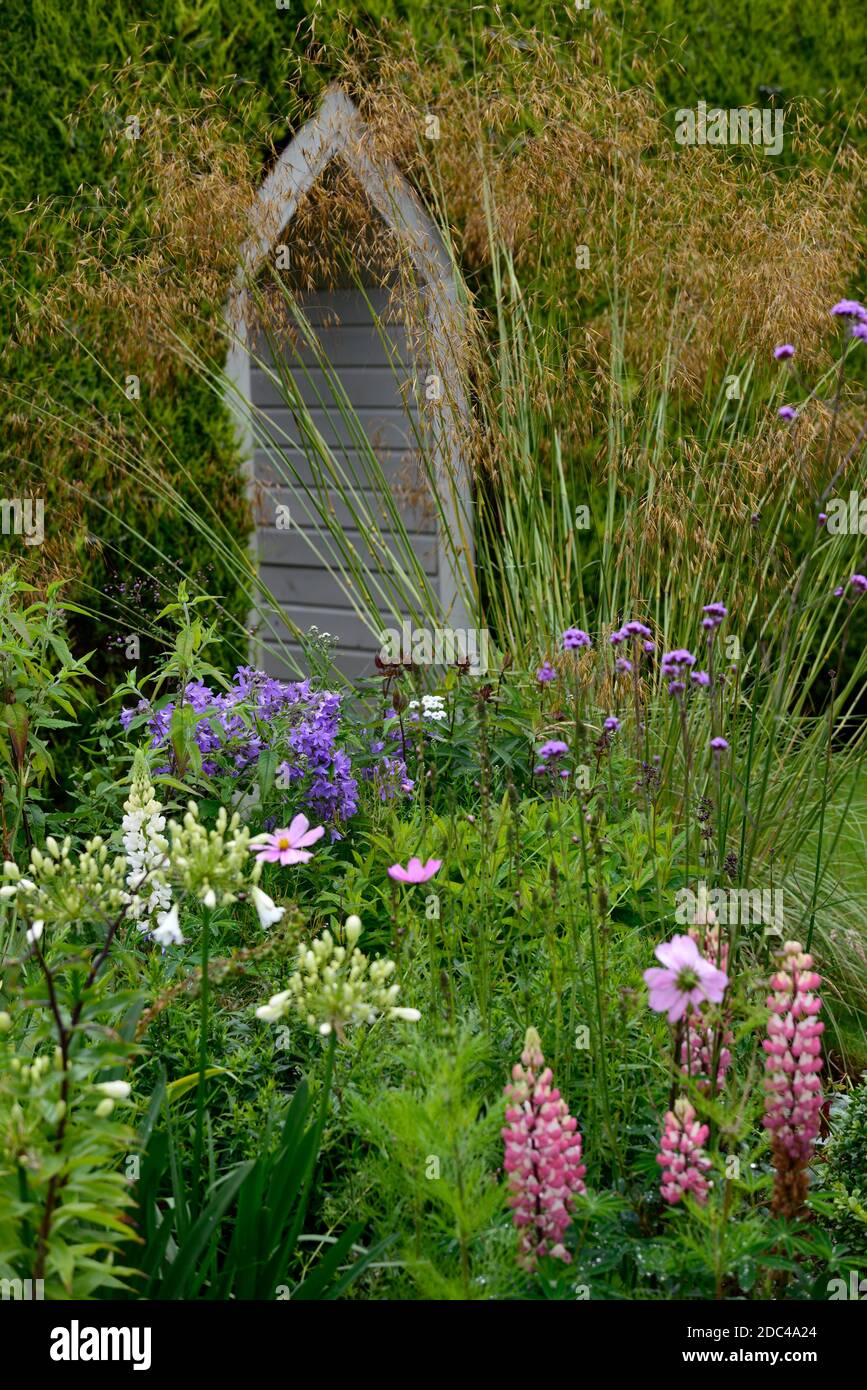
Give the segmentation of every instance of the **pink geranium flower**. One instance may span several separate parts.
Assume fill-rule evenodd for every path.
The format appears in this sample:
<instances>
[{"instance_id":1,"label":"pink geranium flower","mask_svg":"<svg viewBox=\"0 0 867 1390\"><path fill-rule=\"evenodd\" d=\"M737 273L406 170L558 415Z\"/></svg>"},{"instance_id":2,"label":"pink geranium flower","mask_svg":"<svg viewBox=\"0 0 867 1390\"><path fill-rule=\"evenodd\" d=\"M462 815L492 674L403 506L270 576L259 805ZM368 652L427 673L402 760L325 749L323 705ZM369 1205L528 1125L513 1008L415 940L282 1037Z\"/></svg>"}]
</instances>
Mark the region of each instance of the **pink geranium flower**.
<instances>
[{"instance_id":1,"label":"pink geranium flower","mask_svg":"<svg viewBox=\"0 0 867 1390\"><path fill-rule=\"evenodd\" d=\"M311 858L311 852L305 847L318 841L325 833L324 827L320 826L310 829L307 817L299 813L293 819L288 828L275 830L272 834L258 835L252 843L261 845L256 854L257 861L278 863L284 865L306 862Z\"/></svg>"},{"instance_id":2,"label":"pink geranium flower","mask_svg":"<svg viewBox=\"0 0 867 1390\"><path fill-rule=\"evenodd\" d=\"M697 1010L703 1002L720 1003L728 983L727 975L703 957L695 941L689 936L681 935L657 947L655 954L665 968L654 967L645 971L643 977L650 990L649 1004L652 1010L667 1013L669 1023L673 1023L680 1019L691 1004Z\"/></svg>"},{"instance_id":3,"label":"pink geranium flower","mask_svg":"<svg viewBox=\"0 0 867 1390\"><path fill-rule=\"evenodd\" d=\"M405 869L399 864L391 865L387 871L390 877L397 881L409 884L417 884L426 882L436 874L442 865L442 861L431 858L423 865L418 857L411 857Z\"/></svg>"}]
</instances>

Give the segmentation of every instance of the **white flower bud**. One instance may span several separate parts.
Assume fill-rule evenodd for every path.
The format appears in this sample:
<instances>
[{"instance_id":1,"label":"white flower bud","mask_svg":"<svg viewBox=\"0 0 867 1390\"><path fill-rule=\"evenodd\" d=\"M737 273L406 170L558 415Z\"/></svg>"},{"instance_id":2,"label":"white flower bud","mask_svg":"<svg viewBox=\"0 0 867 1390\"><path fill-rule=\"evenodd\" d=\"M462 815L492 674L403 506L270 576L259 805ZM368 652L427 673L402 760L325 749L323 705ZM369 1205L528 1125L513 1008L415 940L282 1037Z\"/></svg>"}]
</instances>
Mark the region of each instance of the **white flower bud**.
<instances>
[{"instance_id":1,"label":"white flower bud","mask_svg":"<svg viewBox=\"0 0 867 1390\"><path fill-rule=\"evenodd\" d=\"M99 1091L105 1096L113 1100L125 1100L129 1098L131 1091L131 1084L122 1080L115 1080L101 1083L96 1083L95 1089Z\"/></svg>"},{"instance_id":2,"label":"white flower bud","mask_svg":"<svg viewBox=\"0 0 867 1390\"><path fill-rule=\"evenodd\" d=\"M350 948L354 947L361 933L362 927L361 919L357 915L353 914L346 919L345 928L346 939Z\"/></svg>"}]
</instances>

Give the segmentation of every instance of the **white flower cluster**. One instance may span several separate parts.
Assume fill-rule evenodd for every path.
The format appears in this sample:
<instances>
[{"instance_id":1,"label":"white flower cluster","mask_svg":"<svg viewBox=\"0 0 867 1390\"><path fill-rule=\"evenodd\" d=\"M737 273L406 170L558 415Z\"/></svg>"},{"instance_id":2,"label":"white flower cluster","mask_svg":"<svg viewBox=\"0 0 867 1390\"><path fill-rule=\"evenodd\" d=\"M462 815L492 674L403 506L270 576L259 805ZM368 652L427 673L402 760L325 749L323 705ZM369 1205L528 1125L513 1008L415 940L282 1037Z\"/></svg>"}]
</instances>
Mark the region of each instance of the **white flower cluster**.
<instances>
[{"instance_id":1,"label":"white flower cluster","mask_svg":"<svg viewBox=\"0 0 867 1390\"><path fill-rule=\"evenodd\" d=\"M424 694L421 699L421 703L417 700L411 700L407 708L411 711L421 708L422 718L438 723L446 722L447 714L443 696Z\"/></svg>"},{"instance_id":2,"label":"white flower cluster","mask_svg":"<svg viewBox=\"0 0 867 1390\"><path fill-rule=\"evenodd\" d=\"M293 1011L325 1037L334 1032L343 1042L345 1027L355 1023L373 1024L379 1016L415 1022L421 1017L416 1009L396 1007L400 986L387 983L396 968L393 961L384 959L370 960L356 945L361 929L361 923L357 916L350 916L345 925L346 946L338 944L327 929L309 945L302 943L297 948L297 967L286 990L271 997L268 1003L256 1009L257 1017L267 1022L277 1022Z\"/></svg>"},{"instance_id":3,"label":"white flower cluster","mask_svg":"<svg viewBox=\"0 0 867 1390\"><path fill-rule=\"evenodd\" d=\"M56 927L94 919L98 915L113 916L130 900L125 887L126 861L121 857L109 857L108 848L100 836L88 841L80 853L71 856L71 840L68 836L60 844L50 835L46 840L45 854L35 846L31 850L28 872L24 876L14 862L5 862L3 876L7 881L0 891L0 898L14 899L17 910L31 924L26 935L31 944L40 938L46 920Z\"/></svg>"},{"instance_id":4,"label":"white flower cluster","mask_svg":"<svg viewBox=\"0 0 867 1390\"><path fill-rule=\"evenodd\" d=\"M250 862L250 831L221 807L213 831L202 825L195 802L190 802L182 823L166 822L149 777L145 757L137 753L130 795L124 806L123 833L124 856L109 857L108 848L100 836L88 842L82 852L72 856L70 836L60 843L48 836L44 852L33 847L26 876L10 861L4 867L0 899L14 900L16 909L28 921L27 940L31 945L40 939L46 924L57 927L115 917L125 906L126 915L163 947L183 942L173 888L193 896L210 910L249 897L264 928L282 919L285 912L258 885L263 865Z\"/></svg>"},{"instance_id":5,"label":"white flower cluster","mask_svg":"<svg viewBox=\"0 0 867 1390\"><path fill-rule=\"evenodd\" d=\"M144 754L139 750L135 755L130 795L124 806L125 813L122 823L123 842L129 869L127 884L131 894L128 916L136 921L140 931L150 930L154 921L158 930L172 905L172 889L166 877L168 843L163 833L167 825L162 806L155 796ZM144 896L139 895L139 888L144 888Z\"/></svg>"},{"instance_id":6,"label":"white flower cluster","mask_svg":"<svg viewBox=\"0 0 867 1390\"><path fill-rule=\"evenodd\" d=\"M223 806L218 811L214 829L209 831L200 822L196 802L190 802L182 823L169 821L169 858L173 874L185 891L194 896L209 909L233 904L241 894L250 897L263 927L271 926L283 917L286 908L276 906L271 898L258 885L263 865L249 862L251 833L247 827L242 826L237 811L230 818ZM162 921L158 930L161 934L178 933L173 939L180 939L176 905Z\"/></svg>"}]
</instances>

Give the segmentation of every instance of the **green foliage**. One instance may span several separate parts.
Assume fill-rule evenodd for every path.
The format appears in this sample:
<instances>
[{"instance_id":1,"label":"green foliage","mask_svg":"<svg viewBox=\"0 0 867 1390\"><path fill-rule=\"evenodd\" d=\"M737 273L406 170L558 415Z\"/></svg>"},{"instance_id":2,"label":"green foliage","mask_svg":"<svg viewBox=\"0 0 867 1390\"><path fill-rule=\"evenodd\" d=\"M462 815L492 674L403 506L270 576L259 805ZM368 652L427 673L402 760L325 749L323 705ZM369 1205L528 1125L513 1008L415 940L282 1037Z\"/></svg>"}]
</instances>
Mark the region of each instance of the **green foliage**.
<instances>
[{"instance_id":1,"label":"green foliage","mask_svg":"<svg viewBox=\"0 0 867 1390\"><path fill-rule=\"evenodd\" d=\"M99 954L66 948L47 962L36 942L25 959L6 958L0 1001L4 1025L0 1030L0 1277L44 1280L46 1299L87 1298L124 1286L131 1271L120 1255L129 1240L129 1210L132 1200L126 1164L135 1146L134 1130L116 1117L114 1100L101 1087L120 1078L130 1061L129 1024L141 1006L141 995L134 989L112 988L112 972L93 973L93 958ZM122 1100L130 1088L119 1079L118 1096Z\"/></svg>"},{"instance_id":2,"label":"green foliage","mask_svg":"<svg viewBox=\"0 0 867 1390\"><path fill-rule=\"evenodd\" d=\"M114 126L103 105L117 69L148 63L153 92L197 89L198 71L215 84L237 73L231 89L238 111L251 90L261 93L258 113L266 130L279 108L278 93L287 73L282 47L293 28L291 13L255 3L188 6L175 0L159 0L136 13L120 0L107 5L91 0L68 11L44 0L10 0L3 12L3 80L0 96L5 141L0 152L0 195L6 214L0 234L0 255L7 271L2 310L3 339L14 343L16 385L0 399L6 445L0 467L3 496L37 493L46 498L46 544L24 554L32 568L45 562L77 578L76 595L94 616L74 615L75 645L100 648L97 675L118 669L107 638L117 633L118 611L130 630L150 636L154 609L103 592L163 569L170 588L182 572L222 594L226 613L237 624L246 621L248 603L222 565L183 523L174 507L153 502L136 481L117 468L113 440L99 438L100 419L137 434L144 420L188 470L181 474L154 444L150 460L192 506L203 496L242 537L249 523L231 423L205 386L180 369L149 386L149 364L141 364L141 398L133 408L111 376L112 362L100 364L65 335L56 340L43 324L33 336L27 330L38 321L38 302L58 272L74 263L78 244L63 215L77 190L85 189L87 211L109 240L105 248L111 258L128 256L130 230L146 213L152 190L136 168L110 155L105 143ZM80 411L81 433L57 425L64 410ZM128 213L118 227L108 211L124 205ZM39 250L32 246L36 205L40 216ZM38 422L25 423L24 402L34 405ZM116 111L112 117L122 130L128 112ZM15 538L3 537L2 544L24 549Z\"/></svg>"},{"instance_id":3,"label":"green foliage","mask_svg":"<svg viewBox=\"0 0 867 1390\"><path fill-rule=\"evenodd\" d=\"M840 1242L863 1260L867 1250L867 1077L852 1094L839 1099L833 1109L835 1122L832 1136L824 1150L825 1161L818 1170L822 1190L819 1207L830 1220L831 1230Z\"/></svg>"},{"instance_id":4,"label":"green foliage","mask_svg":"<svg viewBox=\"0 0 867 1390\"><path fill-rule=\"evenodd\" d=\"M490 1295L483 1272L492 1263L491 1245L503 1247L502 1193L493 1172L502 1117L497 1107L481 1108L479 1090L480 1075L489 1063L484 1039L467 1036L412 1048L405 1060L409 1075L401 1089L387 1089L372 1100L352 1099L349 1118L365 1135L366 1155L352 1181L366 1190L377 1207L376 1226L400 1233L402 1266L414 1281L420 1298L465 1299Z\"/></svg>"},{"instance_id":5,"label":"green foliage","mask_svg":"<svg viewBox=\"0 0 867 1390\"><path fill-rule=\"evenodd\" d=\"M336 1240L322 1239L318 1250L308 1251L300 1244L321 1128L315 1121L306 1083L298 1084L276 1139L271 1119L261 1135L257 1157L217 1173L211 1152L212 1183L201 1199L186 1185L165 1083L155 1091L140 1140L143 1151L136 1191L135 1223L143 1249L130 1248L129 1257L141 1270L146 1283L136 1286L136 1296L151 1299L282 1299L305 1300L340 1297L383 1247L379 1246L351 1260L362 1225L352 1225ZM320 1111L328 1102L327 1091L319 1099ZM155 1126L162 1110L165 1116L164 1128Z\"/></svg>"},{"instance_id":6,"label":"green foliage","mask_svg":"<svg viewBox=\"0 0 867 1390\"><path fill-rule=\"evenodd\" d=\"M36 590L19 580L14 568L0 572L0 813L2 817L2 859L8 860L26 843L32 843L31 826L43 826L45 818L41 789L46 780L56 776L52 746L59 730L75 727L89 657L75 658L67 646L65 630L70 603L60 601L61 584L49 584L44 601L33 596Z\"/></svg>"}]
</instances>

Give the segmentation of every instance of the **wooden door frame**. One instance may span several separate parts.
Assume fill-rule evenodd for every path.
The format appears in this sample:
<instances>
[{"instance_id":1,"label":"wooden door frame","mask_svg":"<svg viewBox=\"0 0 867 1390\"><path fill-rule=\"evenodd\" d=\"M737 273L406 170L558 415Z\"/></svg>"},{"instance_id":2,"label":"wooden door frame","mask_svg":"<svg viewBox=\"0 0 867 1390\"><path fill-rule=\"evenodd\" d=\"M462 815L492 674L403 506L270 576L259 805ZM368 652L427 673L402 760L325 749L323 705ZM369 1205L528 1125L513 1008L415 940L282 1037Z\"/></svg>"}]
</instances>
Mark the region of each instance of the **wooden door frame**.
<instances>
[{"instance_id":1,"label":"wooden door frame","mask_svg":"<svg viewBox=\"0 0 867 1390\"><path fill-rule=\"evenodd\" d=\"M403 242L419 278L434 366L443 383L443 394L433 421L437 456L449 460L438 510L440 619L452 629L467 629L471 622L462 593L476 595L470 478L461 458L460 441L465 438L469 407L448 344L464 334L465 316L451 259L436 225L409 184L392 162L377 156L372 136L353 101L338 85L326 90L319 108L283 150L259 190L249 216L253 231L244 248L225 314L229 340L226 373L230 385L229 404L236 419L240 451L251 488L254 443L249 419L250 375L246 303L247 285L274 249L306 194L334 158L340 160L358 181L378 214ZM451 543L442 542L447 531Z\"/></svg>"}]
</instances>

